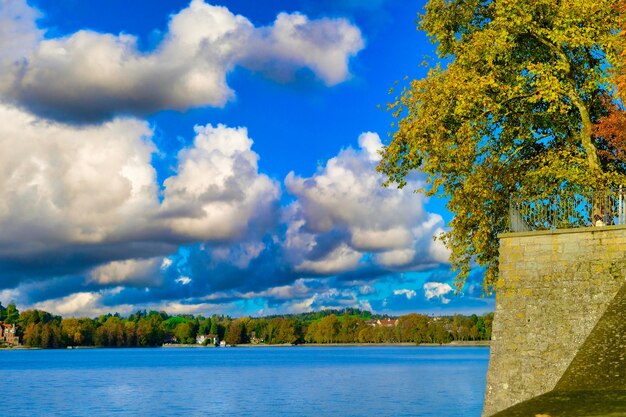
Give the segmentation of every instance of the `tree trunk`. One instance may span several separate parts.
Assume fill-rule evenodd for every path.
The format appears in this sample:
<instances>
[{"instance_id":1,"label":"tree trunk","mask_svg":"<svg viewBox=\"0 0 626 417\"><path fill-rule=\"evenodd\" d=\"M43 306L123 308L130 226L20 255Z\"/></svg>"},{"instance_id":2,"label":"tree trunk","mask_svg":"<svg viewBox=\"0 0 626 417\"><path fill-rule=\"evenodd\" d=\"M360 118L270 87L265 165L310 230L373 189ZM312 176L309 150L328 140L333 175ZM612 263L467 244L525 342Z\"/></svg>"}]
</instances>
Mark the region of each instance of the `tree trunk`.
<instances>
[{"instance_id":1,"label":"tree trunk","mask_svg":"<svg viewBox=\"0 0 626 417\"><path fill-rule=\"evenodd\" d=\"M595 175L599 176L602 172L596 148L592 141L592 124L589 113L583 101L582 101L572 86L572 90L570 94L570 98L580 113L582 125L579 135L581 143L586 153L589 167Z\"/></svg>"},{"instance_id":2,"label":"tree trunk","mask_svg":"<svg viewBox=\"0 0 626 417\"><path fill-rule=\"evenodd\" d=\"M576 84L571 71L571 64L566 54L556 45L532 29L529 33L553 51L566 66L567 77L569 80L569 89L566 93L574 105L578 110L581 117L582 126L579 133L579 137L582 146L586 154L589 167L596 177L600 177L602 172L596 148L592 140L592 124L588 110L584 102L576 90Z\"/></svg>"}]
</instances>

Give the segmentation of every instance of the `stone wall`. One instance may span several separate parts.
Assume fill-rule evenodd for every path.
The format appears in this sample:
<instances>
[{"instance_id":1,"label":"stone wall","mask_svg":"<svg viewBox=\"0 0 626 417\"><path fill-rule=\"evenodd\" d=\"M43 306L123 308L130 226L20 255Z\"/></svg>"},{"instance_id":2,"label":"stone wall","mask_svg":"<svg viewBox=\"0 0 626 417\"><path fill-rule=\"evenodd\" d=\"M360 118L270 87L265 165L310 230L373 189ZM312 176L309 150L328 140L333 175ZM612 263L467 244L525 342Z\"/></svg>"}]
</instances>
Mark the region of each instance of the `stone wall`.
<instances>
[{"instance_id":1,"label":"stone wall","mask_svg":"<svg viewBox=\"0 0 626 417\"><path fill-rule=\"evenodd\" d=\"M483 416L489 416L513 405L552 390L563 375L585 341L625 281L626 271L626 226L610 226L604 227L504 234L500 236L500 278L496 288L496 308Z\"/></svg>"}]
</instances>

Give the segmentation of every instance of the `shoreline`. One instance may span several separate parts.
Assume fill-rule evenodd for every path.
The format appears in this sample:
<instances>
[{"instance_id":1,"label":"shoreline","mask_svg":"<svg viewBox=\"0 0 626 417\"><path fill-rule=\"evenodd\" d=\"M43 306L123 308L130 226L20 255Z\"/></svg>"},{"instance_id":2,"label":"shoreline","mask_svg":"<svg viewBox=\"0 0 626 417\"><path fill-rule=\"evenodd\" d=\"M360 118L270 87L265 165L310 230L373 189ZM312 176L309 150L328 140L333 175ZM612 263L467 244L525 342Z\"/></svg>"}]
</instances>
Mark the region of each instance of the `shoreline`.
<instances>
[{"instance_id":1,"label":"shoreline","mask_svg":"<svg viewBox=\"0 0 626 417\"><path fill-rule=\"evenodd\" d=\"M257 348L270 347L274 348L297 347L490 347L490 341L455 341L446 344L432 343L423 343L417 344L408 342L390 343L328 343L324 344L320 343L288 344L240 344L226 347ZM0 351L23 350L54 350L65 349L69 350L88 349L118 349L110 347L84 346L69 346L65 348L46 348L22 346L16 347L1 347ZM150 349L159 348L175 349L182 348L220 348L219 346L191 344L165 344L161 346L149 347ZM143 348L141 347L126 347L130 349Z\"/></svg>"},{"instance_id":2,"label":"shoreline","mask_svg":"<svg viewBox=\"0 0 626 417\"><path fill-rule=\"evenodd\" d=\"M408 342L386 343L308 343L296 345L284 344L280 345L267 345L261 344L257 345L245 344L237 345L237 347L278 347L291 346L304 347L308 346L315 347L383 347L387 346L392 347L461 347L484 346L490 346L490 341L472 341L470 342L453 342L445 344L433 343L423 343L417 344Z\"/></svg>"},{"instance_id":3,"label":"shoreline","mask_svg":"<svg viewBox=\"0 0 626 417\"><path fill-rule=\"evenodd\" d=\"M284 347L339 347L383 347L387 346L392 347L490 347L490 341L456 341L445 344L433 343L423 343L417 344L408 342L388 343L315 343L293 344L238 344L234 346L227 346L230 347L254 348L271 347L279 348ZM194 348L202 348L206 347L210 348L214 348L218 346L187 345L177 344L170 344L168 345L163 345L164 348L183 348L187 347Z\"/></svg>"}]
</instances>

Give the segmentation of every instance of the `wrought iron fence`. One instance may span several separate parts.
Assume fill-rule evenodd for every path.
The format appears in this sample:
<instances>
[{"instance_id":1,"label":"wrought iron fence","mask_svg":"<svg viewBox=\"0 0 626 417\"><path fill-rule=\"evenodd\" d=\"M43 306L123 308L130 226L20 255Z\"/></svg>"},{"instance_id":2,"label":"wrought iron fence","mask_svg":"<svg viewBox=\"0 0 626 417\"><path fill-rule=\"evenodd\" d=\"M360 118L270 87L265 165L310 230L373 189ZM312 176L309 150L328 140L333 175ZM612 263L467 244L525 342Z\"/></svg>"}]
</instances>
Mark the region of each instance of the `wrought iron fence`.
<instances>
[{"instance_id":1,"label":"wrought iron fence","mask_svg":"<svg viewBox=\"0 0 626 417\"><path fill-rule=\"evenodd\" d=\"M532 200L511 198L510 207L510 231L517 232L540 230L550 230L581 227L618 225L626 224L626 187L618 189L597 191L583 193L572 193L562 192L549 197Z\"/></svg>"}]
</instances>

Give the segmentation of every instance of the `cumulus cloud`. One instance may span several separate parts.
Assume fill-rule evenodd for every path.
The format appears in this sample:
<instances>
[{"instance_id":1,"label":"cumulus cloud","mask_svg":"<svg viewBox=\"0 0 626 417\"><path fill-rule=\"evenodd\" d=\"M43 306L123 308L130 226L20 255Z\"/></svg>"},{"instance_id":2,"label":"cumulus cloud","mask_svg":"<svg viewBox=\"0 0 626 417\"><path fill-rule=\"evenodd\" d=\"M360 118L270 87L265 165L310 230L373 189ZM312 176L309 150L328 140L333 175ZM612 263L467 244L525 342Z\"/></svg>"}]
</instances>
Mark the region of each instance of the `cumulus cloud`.
<instances>
[{"instance_id":1,"label":"cumulus cloud","mask_svg":"<svg viewBox=\"0 0 626 417\"><path fill-rule=\"evenodd\" d=\"M429 300L435 299L439 299L443 304L448 304L451 300L445 296L451 292L453 292L453 288L449 284L445 283L435 282L426 282L423 287L425 298Z\"/></svg>"},{"instance_id":2,"label":"cumulus cloud","mask_svg":"<svg viewBox=\"0 0 626 417\"><path fill-rule=\"evenodd\" d=\"M0 103L0 192L0 264L4 277L1 286L12 287L23 277L35 277L39 274L68 275L80 273L92 267L99 267L89 273L89 281L105 285L123 283L134 286L160 282L155 278L163 260L154 258L175 251L180 244L198 242L225 242L265 233L274 218L281 187L257 169L258 155L251 150L252 142L247 136L246 130L207 125L196 129L197 135L193 145L181 152L176 174L165 180L162 197L151 160L156 148L150 139L152 132L146 123L132 119L117 119L98 126L75 127L55 122L45 122L28 113Z\"/></svg>"},{"instance_id":3,"label":"cumulus cloud","mask_svg":"<svg viewBox=\"0 0 626 417\"><path fill-rule=\"evenodd\" d=\"M36 303L33 308L42 310L67 317L95 317L99 315L106 314L111 312L107 307L102 305L101 301L103 297L103 292L78 292L59 298L47 300L43 302ZM129 314L134 311L135 306L129 305L121 305L116 307L118 313L123 314Z\"/></svg>"},{"instance_id":4,"label":"cumulus cloud","mask_svg":"<svg viewBox=\"0 0 626 417\"><path fill-rule=\"evenodd\" d=\"M258 174L258 155L251 150L252 142L245 128L228 128L222 125L215 127L209 125L196 128L196 135L193 147L180 151L178 174L164 181L164 199L162 207L169 226L174 233L190 237L196 240L217 240L242 239L249 227L249 220L254 218L261 222L271 222L274 205L279 196L279 185L266 176Z\"/></svg>"},{"instance_id":5,"label":"cumulus cloud","mask_svg":"<svg viewBox=\"0 0 626 417\"><path fill-rule=\"evenodd\" d=\"M200 106L222 106L235 95L226 83L226 75L237 66L243 66L282 80L292 78L298 69L309 68L324 84L332 86L349 78L349 60L363 48L364 43L359 29L344 19L323 19L311 20L301 14L279 14L271 26L257 28L244 16L234 14L224 7L210 5L201 0L192 0L189 6L171 17L164 39L153 51L140 52L136 36L125 34L104 34L83 30L62 38L41 39L41 32L34 24L37 14L24 0L2 0L4 7L0 8L0 46L4 51L0 57L0 88L6 97L40 114L58 119L81 121L98 121L123 113L143 115L165 109L183 110Z\"/></svg>"},{"instance_id":6,"label":"cumulus cloud","mask_svg":"<svg viewBox=\"0 0 626 417\"><path fill-rule=\"evenodd\" d=\"M43 31L39 30L36 25L36 21L40 16L38 11L28 6L25 1L15 0L0 0L0 66L5 67L20 61L24 56L33 51L43 36Z\"/></svg>"},{"instance_id":7,"label":"cumulus cloud","mask_svg":"<svg viewBox=\"0 0 626 417\"><path fill-rule=\"evenodd\" d=\"M96 317L100 315L115 312L119 313L123 315L128 315L136 311L144 309L156 309L160 311L166 311L171 314L208 314L206 313L217 314L223 313L228 309L232 310L234 306L231 304L215 304L203 302L199 302L187 303L179 301L164 301L148 305L135 303L129 304L120 304L113 306L106 304L106 298L110 295L120 291L122 288L113 288L115 289L97 291L73 293L63 297L51 299L32 305L32 308L40 309L46 311L66 317ZM240 310L239 314L244 314Z\"/></svg>"},{"instance_id":8,"label":"cumulus cloud","mask_svg":"<svg viewBox=\"0 0 626 417\"><path fill-rule=\"evenodd\" d=\"M323 291L317 291L309 298L293 303L288 303L284 308L291 312L296 313L304 312L314 310L353 308L359 308L361 305L357 295L354 291L347 289L328 288Z\"/></svg>"},{"instance_id":9,"label":"cumulus cloud","mask_svg":"<svg viewBox=\"0 0 626 417\"><path fill-rule=\"evenodd\" d=\"M347 289L339 290L328 285L328 283L321 280L313 279L299 279L290 285L272 288L266 291L254 294L254 296L261 296L267 305L259 310L257 314L267 315L285 313L291 313L295 314L300 313L327 308L335 308L340 309L354 307L352 308L363 307L362 303L358 298L355 292Z\"/></svg>"},{"instance_id":10,"label":"cumulus cloud","mask_svg":"<svg viewBox=\"0 0 626 417\"><path fill-rule=\"evenodd\" d=\"M44 122L25 112L0 103L0 218L0 255L24 255L46 251L72 243L88 245L109 240L119 240L150 228L144 213L154 212L158 208L156 174L150 162L154 147L150 140L151 132L146 123L135 120L116 120L99 127L75 128L60 124Z\"/></svg>"},{"instance_id":11,"label":"cumulus cloud","mask_svg":"<svg viewBox=\"0 0 626 417\"><path fill-rule=\"evenodd\" d=\"M409 300L417 295L416 291L414 290L404 289L400 289L398 290L394 290L393 293L395 295L405 295L408 300L409 298Z\"/></svg>"},{"instance_id":12,"label":"cumulus cloud","mask_svg":"<svg viewBox=\"0 0 626 417\"><path fill-rule=\"evenodd\" d=\"M27 303L41 303L51 297L68 312L97 312L99 308L184 301L192 310L208 303L221 305L258 296L267 300L271 309L278 305L288 309L357 306L376 290L369 285L378 276L399 271L431 268L444 262L445 251L438 249L431 237L442 228L442 218L424 211L424 198L409 191L381 188L382 176L373 170L379 158L380 138L369 132L360 136L358 149L345 149L309 178L288 174L284 185L296 200L280 210L281 185L258 171L258 157L246 129L216 125L196 126L194 142L179 153L173 175L159 185L151 159L158 150L151 140L153 132L146 123L132 118L116 119L97 126L74 126L41 119L15 107L0 103L0 185L0 267L4 273L1 288L17 288L28 292ZM322 281L336 276L335 290ZM410 187L420 186L418 180L412 177Z\"/></svg>"},{"instance_id":13,"label":"cumulus cloud","mask_svg":"<svg viewBox=\"0 0 626 417\"><path fill-rule=\"evenodd\" d=\"M158 286L161 282L161 276L160 271L167 262L162 258L156 258L144 260L127 259L129 260L111 262L93 269L89 274L90 280L103 285L117 285L122 284L128 286L138 286L142 287L151 286Z\"/></svg>"},{"instance_id":14,"label":"cumulus cloud","mask_svg":"<svg viewBox=\"0 0 626 417\"><path fill-rule=\"evenodd\" d=\"M302 298L310 295L310 289L307 285L305 279L298 279L293 284L269 288L269 289L258 292L249 292L240 294L240 297L246 299L252 299L261 297L282 300L291 300L295 298Z\"/></svg>"},{"instance_id":15,"label":"cumulus cloud","mask_svg":"<svg viewBox=\"0 0 626 417\"><path fill-rule=\"evenodd\" d=\"M95 315L115 310L126 314L143 305L175 312L220 312L242 300L265 299L269 309L297 312L314 308L371 307L370 301L360 298L378 293L371 285L376 276L400 271L426 269L447 262L448 251L431 237L444 227L441 217L424 211L424 198L410 191L421 184L413 175L406 190L381 188L383 178L373 170L380 159L381 140L374 132L360 135L358 149L344 149L308 178L289 173L284 184L295 201L287 207L280 208L281 185L258 171L258 157L246 129L209 125L196 127L193 144L181 150L172 166L174 174L160 183L151 160L159 150L152 141L153 129L146 122L119 114L143 115L165 109L182 110L199 106L222 106L236 95L227 84L227 73L241 66L280 81L289 81L305 69L329 87L350 78L349 62L365 45L359 29L345 19L311 19L300 13L280 13L269 26L256 27L246 18L200 0L193 0L185 9L171 16L162 40L152 51L140 50L136 36L125 34L106 34L85 30L54 39L35 25L40 14L23 0L0 0L0 231L0 299L22 299L26 305L66 315ZM414 290L396 290L404 301L416 296ZM353 0L342 2L350 7L362 7ZM103 123L70 125L66 121Z\"/></svg>"},{"instance_id":16,"label":"cumulus cloud","mask_svg":"<svg viewBox=\"0 0 626 417\"><path fill-rule=\"evenodd\" d=\"M346 80L349 75L348 60L363 48L363 40L359 30L345 19L334 19L324 18L316 20L309 20L306 16L296 13L292 14L280 13L272 26L257 29L256 35L251 37L241 62L244 66L261 71L280 79L291 78L295 70L299 68L309 68L327 85L331 86Z\"/></svg>"},{"instance_id":17,"label":"cumulus cloud","mask_svg":"<svg viewBox=\"0 0 626 417\"><path fill-rule=\"evenodd\" d=\"M410 184L403 190L382 187L383 177L374 170L380 158L381 141L377 134L368 132L359 136L359 149L346 148L309 178L297 177L292 171L285 179L286 190L297 199L286 212L288 224L285 246L297 265L298 270L322 274L348 272L356 269L366 261L388 270L402 270L431 267L448 260L444 252L432 238L442 229L443 221L440 216L424 211L424 198L411 191L421 185L416 178L410 179Z\"/></svg>"},{"instance_id":18,"label":"cumulus cloud","mask_svg":"<svg viewBox=\"0 0 626 417\"><path fill-rule=\"evenodd\" d=\"M327 253L320 259L306 259L294 267L298 271L305 271L323 275L329 275L336 274L355 269L363 255L363 254L350 248L347 244L343 243L333 250Z\"/></svg>"}]
</instances>

